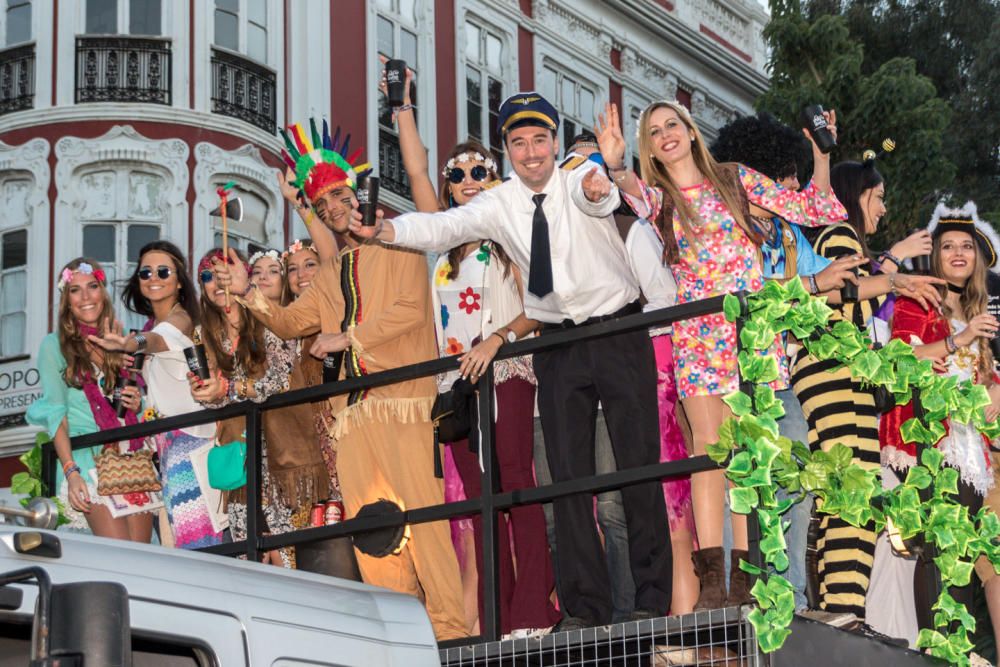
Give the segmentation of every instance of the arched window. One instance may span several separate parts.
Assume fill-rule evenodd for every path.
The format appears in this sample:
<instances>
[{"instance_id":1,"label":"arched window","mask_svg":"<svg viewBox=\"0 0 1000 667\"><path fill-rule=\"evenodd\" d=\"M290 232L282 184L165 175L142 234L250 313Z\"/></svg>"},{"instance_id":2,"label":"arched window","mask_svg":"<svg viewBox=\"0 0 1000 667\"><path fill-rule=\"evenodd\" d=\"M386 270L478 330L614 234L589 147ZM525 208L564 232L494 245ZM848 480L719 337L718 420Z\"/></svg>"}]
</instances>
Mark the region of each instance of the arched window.
<instances>
[{"instance_id":1,"label":"arched window","mask_svg":"<svg viewBox=\"0 0 1000 667\"><path fill-rule=\"evenodd\" d=\"M80 180L80 191L85 205L80 217L83 237L83 255L98 260L104 266L116 308L127 328L140 329L145 322L142 317L126 311L120 304L121 291L125 280L133 273L139 258L139 251L145 244L160 238L166 217L162 194L166 186L163 176L141 167L122 165L101 167L83 175Z\"/></svg>"}]
</instances>

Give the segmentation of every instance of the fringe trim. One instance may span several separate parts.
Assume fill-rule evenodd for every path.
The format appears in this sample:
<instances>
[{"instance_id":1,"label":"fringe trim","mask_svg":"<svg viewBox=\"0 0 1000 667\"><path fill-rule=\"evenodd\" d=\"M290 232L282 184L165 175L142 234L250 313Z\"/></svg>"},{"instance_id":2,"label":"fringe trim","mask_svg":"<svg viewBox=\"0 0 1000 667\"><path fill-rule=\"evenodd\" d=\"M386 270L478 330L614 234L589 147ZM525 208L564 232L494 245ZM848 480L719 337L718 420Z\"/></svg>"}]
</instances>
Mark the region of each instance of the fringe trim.
<instances>
[{"instance_id":1,"label":"fringe trim","mask_svg":"<svg viewBox=\"0 0 1000 667\"><path fill-rule=\"evenodd\" d=\"M262 295L259 289L251 289L247 297L233 296L238 303L251 310L262 313L269 316L272 315L270 304L267 298Z\"/></svg>"},{"instance_id":2,"label":"fringe trim","mask_svg":"<svg viewBox=\"0 0 1000 667\"><path fill-rule=\"evenodd\" d=\"M324 465L307 464L275 473L268 469L269 482L272 486L271 495L275 497L284 505L294 511L304 508L311 508L313 503L330 499L332 483ZM223 510L227 509L230 503L247 504L246 486L224 493Z\"/></svg>"},{"instance_id":3,"label":"fringe trim","mask_svg":"<svg viewBox=\"0 0 1000 667\"><path fill-rule=\"evenodd\" d=\"M881 451L880 456L882 464L898 472L904 472L917 464L917 460L915 456L895 447L896 446L884 446Z\"/></svg>"},{"instance_id":4,"label":"fringe trim","mask_svg":"<svg viewBox=\"0 0 1000 667\"><path fill-rule=\"evenodd\" d=\"M397 423L408 424L431 421L431 412L435 397L422 397L420 398L369 398L344 409L334 416L334 423L329 433L334 440L339 440L350 432L353 427L363 426L365 422L375 421L385 424Z\"/></svg>"},{"instance_id":5,"label":"fringe trim","mask_svg":"<svg viewBox=\"0 0 1000 667\"><path fill-rule=\"evenodd\" d=\"M355 335L355 325L348 326L347 333L352 348L358 355L371 363L376 363L375 357L370 354L366 354L365 348Z\"/></svg>"}]
</instances>

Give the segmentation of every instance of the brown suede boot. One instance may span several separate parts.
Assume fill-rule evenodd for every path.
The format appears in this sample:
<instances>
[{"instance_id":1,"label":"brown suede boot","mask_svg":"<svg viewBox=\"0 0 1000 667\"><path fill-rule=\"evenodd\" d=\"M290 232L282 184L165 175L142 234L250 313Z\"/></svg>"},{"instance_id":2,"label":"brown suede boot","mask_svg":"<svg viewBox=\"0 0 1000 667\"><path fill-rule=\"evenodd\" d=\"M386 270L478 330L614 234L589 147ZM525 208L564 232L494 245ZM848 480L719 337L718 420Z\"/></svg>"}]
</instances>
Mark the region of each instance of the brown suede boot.
<instances>
[{"instance_id":1,"label":"brown suede boot","mask_svg":"<svg viewBox=\"0 0 1000 667\"><path fill-rule=\"evenodd\" d=\"M726 600L726 606L736 606L753 603L754 599L750 593L753 584L751 576L738 567L741 559L749 562L749 555L747 550L732 549L730 553L730 574L729 591Z\"/></svg>"},{"instance_id":2,"label":"brown suede boot","mask_svg":"<svg viewBox=\"0 0 1000 667\"><path fill-rule=\"evenodd\" d=\"M697 611L715 609L725 606L726 599L724 552L721 546L699 550L692 553L695 572L699 579L700 585L700 591L698 600L694 608Z\"/></svg>"}]
</instances>

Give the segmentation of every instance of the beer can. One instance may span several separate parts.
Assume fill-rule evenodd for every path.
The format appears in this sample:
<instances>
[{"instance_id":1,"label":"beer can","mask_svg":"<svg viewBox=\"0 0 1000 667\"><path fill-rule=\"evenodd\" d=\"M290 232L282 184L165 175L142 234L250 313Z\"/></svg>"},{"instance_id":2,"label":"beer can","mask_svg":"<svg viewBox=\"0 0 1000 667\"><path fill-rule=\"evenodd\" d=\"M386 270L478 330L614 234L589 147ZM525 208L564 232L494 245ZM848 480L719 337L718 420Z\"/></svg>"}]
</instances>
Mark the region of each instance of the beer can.
<instances>
[{"instance_id":1,"label":"beer can","mask_svg":"<svg viewBox=\"0 0 1000 667\"><path fill-rule=\"evenodd\" d=\"M325 521L326 525L330 525L342 522L344 511L342 500L335 500L331 499L326 502L325 507Z\"/></svg>"},{"instance_id":2,"label":"beer can","mask_svg":"<svg viewBox=\"0 0 1000 667\"><path fill-rule=\"evenodd\" d=\"M326 506L326 502L317 502L312 507L310 514L310 525L313 527L319 527L325 525Z\"/></svg>"}]
</instances>

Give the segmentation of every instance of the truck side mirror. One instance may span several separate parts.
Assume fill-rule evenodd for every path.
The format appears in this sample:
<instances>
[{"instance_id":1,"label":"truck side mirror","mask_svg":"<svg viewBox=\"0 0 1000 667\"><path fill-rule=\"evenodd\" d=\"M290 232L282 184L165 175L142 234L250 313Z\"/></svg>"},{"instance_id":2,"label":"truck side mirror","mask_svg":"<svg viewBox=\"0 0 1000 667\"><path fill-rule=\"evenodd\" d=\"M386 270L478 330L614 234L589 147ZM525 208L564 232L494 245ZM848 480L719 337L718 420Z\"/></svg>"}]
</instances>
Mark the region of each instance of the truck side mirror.
<instances>
[{"instance_id":1,"label":"truck side mirror","mask_svg":"<svg viewBox=\"0 0 1000 667\"><path fill-rule=\"evenodd\" d=\"M51 616L49 652L52 657L65 656L81 656L90 664L111 667L131 667L132 663L129 599L126 588L120 584L109 582L81 582L52 585L50 606Z\"/></svg>"}]
</instances>

